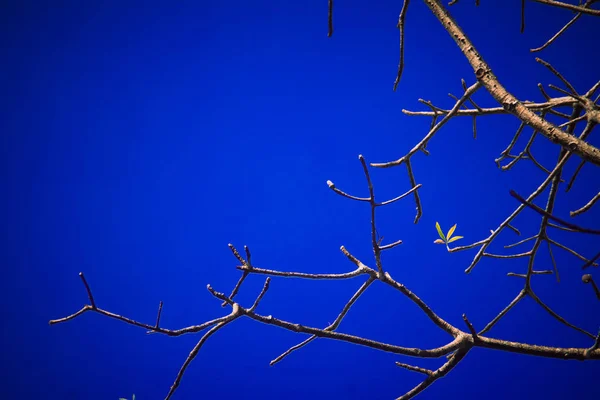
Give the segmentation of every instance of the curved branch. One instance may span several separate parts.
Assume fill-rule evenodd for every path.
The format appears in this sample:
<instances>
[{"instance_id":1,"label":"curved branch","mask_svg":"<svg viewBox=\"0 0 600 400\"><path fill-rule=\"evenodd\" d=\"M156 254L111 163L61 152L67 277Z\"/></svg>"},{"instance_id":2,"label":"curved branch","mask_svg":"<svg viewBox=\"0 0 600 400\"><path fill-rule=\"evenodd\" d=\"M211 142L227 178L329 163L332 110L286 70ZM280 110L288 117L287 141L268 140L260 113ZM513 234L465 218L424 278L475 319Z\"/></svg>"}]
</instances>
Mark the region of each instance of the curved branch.
<instances>
[{"instance_id":1,"label":"curved branch","mask_svg":"<svg viewBox=\"0 0 600 400\"><path fill-rule=\"evenodd\" d=\"M454 353L446 363L436 370L431 372L425 380L416 386L411 390L405 394L397 398L396 400L409 400L411 399L423 391L437 380L445 376L449 372L465 357L469 350L465 350L461 349Z\"/></svg>"}]
</instances>

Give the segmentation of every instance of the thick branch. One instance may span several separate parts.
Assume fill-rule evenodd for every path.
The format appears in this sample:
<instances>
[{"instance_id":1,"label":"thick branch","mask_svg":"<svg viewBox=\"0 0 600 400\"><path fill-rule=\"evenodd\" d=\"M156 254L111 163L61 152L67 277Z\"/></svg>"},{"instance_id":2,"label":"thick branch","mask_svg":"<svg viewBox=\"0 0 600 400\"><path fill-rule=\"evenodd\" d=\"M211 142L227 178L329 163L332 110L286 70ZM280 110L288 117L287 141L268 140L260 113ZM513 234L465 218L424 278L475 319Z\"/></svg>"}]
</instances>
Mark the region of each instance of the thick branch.
<instances>
[{"instance_id":1,"label":"thick branch","mask_svg":"<svg viewBox=\"0 0 600 400\"><path fill-rule=\"evenodd\" d=\"M473 44L439 0L425 0L425 2L444 27L455 41L471 65L477 78L492 96L497 101L508 111L541 133L553 142L559 144L566 149L571 151L593 164L600 166L600 150L582 140L570 135L537 115L526 107L516 98L504 88L493 73L490 67L476 50ZM579 8L575 11L589 12L589 9Z\"/></svg>"},{"instance_id":2,"label":"thick branch","mask_svg":"<svg viewBox=\"0 0 600 400\"><path fill-rule=\"evenodd\" d=\"M586 359L585 354L586 349L582 348L566 348L543 346L521 343L479 336L479 340L475 344L476 347L480 347L517 353L549 358L568 360L578 360L582 361ZM597 349L592 352L590 352L589 359L600 359L600 349Z\"/></svg>"}]
</instances>

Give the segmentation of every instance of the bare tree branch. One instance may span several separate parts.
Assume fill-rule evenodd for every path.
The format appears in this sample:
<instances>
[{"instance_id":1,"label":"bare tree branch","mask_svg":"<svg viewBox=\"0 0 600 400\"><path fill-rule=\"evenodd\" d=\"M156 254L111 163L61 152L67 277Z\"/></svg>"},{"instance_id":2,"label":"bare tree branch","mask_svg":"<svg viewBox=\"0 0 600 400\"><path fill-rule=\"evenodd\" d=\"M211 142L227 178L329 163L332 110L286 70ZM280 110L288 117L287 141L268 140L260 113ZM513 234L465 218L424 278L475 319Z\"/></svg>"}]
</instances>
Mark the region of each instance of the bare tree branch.
<instances>
[{"instance_id":1,"label":"bare tree branch","mask_svg":"<svg viewBox=\"0 0 600 400\"><path fill-rule=\"evenodd\" d=\"M481 55L475 49L473 44L443 6L439 0L426 0L426 4L455 41L471 65L478 80L496 100L508 111L540 132L553 142L559 144L595 165L600 166L600 150L577 138L561 130L547 121L542 119L526 107L503 87ZM581 9L589 12L589 9Z\"/></svg>"},{"instance_id":2,"label":"bare tree branch","mask_svg":"<svg viewBox=\"0 0 600 400\"><path fill-rule=\"evenodd\" d=\"M333 34L333 0L328 0L328 37L331 37Z\"/></svg>"},{"instance_id":3,"label":"bare tree branch","mask_svg":"<svg viewBox=\"0 0 600 400\"><path fill-rule=\"evenodd\" d=\"M562 2L553 0L533 0L535 2L566 9L573 11L598 17L600 17L600 10L590 9L584 6L578 6L567 3Z\"/></svg>"},{"instance_id":4,"label":"bare tree branch","mask_svg":"<svg viewBox=\"0 0 600 400\"><path fill-rule=\"evenodd\" d=\"M551 44L557 39L583 15L579 12L567 23L551 38L547 42L541 46L530 50L532 52L537 52L542 50L546 48ZM588 7L598 0L587 0L585 4L581 7L586 8L590 8Z\"/></svg>"},{"instance_id":5,"label":"bare tree branch","mask_svg":"<svg viewBox=\"0 0 600 400\"><path fill-rule=\"evenodd\" d=\"M393 87L393 89L395 92L400 81L404 67L404 30L406 15L410 1L411 0L404 0L402 8L399 17L397 25L399 32L400 37L399 44L400 52L398 69L396 78Z\"/></svg>"},{"instance_id":6,"label":"bare tree branch","mask_svg":"<svg viewBox=\"0 0 600 400\"><path fill-rule=\"evenodd\" d=\"M574 211L570 212L570 217L574 217L585 212L590 210L593 205L600 199L600 192L599 192L587 203L579 209Z\"/></svg>"},{"instance_id":7,"label":"bare tree branch","mask_svg":"<svg viewBox=\"0 0 600 400\"><path fill-rule=\"evenodd\" d=\"M511 190L510 194L522 203L529 207L535 211L558 223L571 229L578 232L592 234L600 234L600 230L585 228L579 226L568 222L554 216L530 202L526 200L519 195L513 190Z\"/></svg>"},{"instance_id":8,"label":"bare tree branch","mask_svg":"<svg viewBox=\"0 0 600 400\"><path fill-rule=\"evenodd\" d=\"M551 64L538 58L537 62L549 70L564 86L547 85L562 96L552 98L540 83L539 89L544 102L520 101L505 89L469 39L439 0L424 0L427 6L454 40L473 69L477 81L468 87L463 78L461 84L464 92L460 98L450 93L455 103L449 110L419 98L429 111L403 111L404 115L431 117L429 131L409 152L394 161L367 164L363 156L359 155L369 196L359 197L338 189L331 180L326 182L333 192L345 198L369 204L370 216L370 237L374 266L370 267L341 246L342 253L355 267L347 273L308 273L259 268L254 265L249 248L244 245L245 259L231 243L228 248L239 263L236 267L242 273L228 296L207 285L207 290L226 307L232 307L229 314L199 324L178 329L168 329L160 326L163 304L160 300L155 324L151 325L99 308L83 273L79 273L90 303L71 315L49 321L50 325L67 322L89 311L145 329L147 333L175 336L205 331L182 364L166 397L170 399L178 388L188 367L200 353L202 347L210 337L222 328L241 317L309 336L304 340L289 348L269 363L274 365L318 338L350 343L389 353L420 358L447 358L439 368L432 370L396 361L401 368L424 375L425 379L397 399L410 400L454 369L472 349L483 348L540 357L568 360L600 360L600 332L595 335L571 323L545 303L533 290L534 276L554 274L560 284L559 269L551 247L558 247L585 262L582 269L597 265L600 253L588 259L551 237L547 228L555 228L568 233L599 235L600 230L581 227L554 216L564 165L575 155L580 161L566 188L567 193L575 182L584 163L600 166L600 150L587 142L592 131L600 122L599 97L592 99L600 86L600 80L583 95ZM423 186L416 180L412 165L412 156L419 152L429 155L427 144L449 120L455 117L470 116L473 121L473 138L477 137L477 117L496 114L514 115L521 123L506 148L495 161L503 171L508 171L520 161L528 160L546 176L539 186L525 199L511 189L510 194L521 203L488 237L468 245L451 248L445 238L448 253L478 248L477 253L465 272L470 273L483 257L507 260L527 258L527 272L509 272L506 276L524 278L524 285L517 295L478 332L466 315L461 315L467 330L455 327L433 311L433 307L397 280L384 268L381 253L402 244L402 239L383 245L377 228L376 209L394 204L410 195L414 196L417 212L414 223L418 222L423 212L419 190ZM433 348L407 347L343 333L338 330L343 320L365 292L378 284L385 285L411 301L436 327L450 336L445 344ZM269 288L272 277L324 280L352 279L360 276L367 278L344 305L334 321L323 328L313 327L256 312ZM542 346L487 337L487 333L525 298L529 297L559 323L581 333L593 342L585 348ZM521 235L513 221L527 207L541 215L537 234L503 247L507 249L528 244L530 248L514 254L497 254L487 250L505 228ZM378 202L369 167L389 168L405 164L411 187L402 194L387 200ZM578 13L546 43L532 52L541 51L550 45L583 15L600 16L600 10L590 8L598 0L591 0L575 5L553 0L534 0L539 3L572 11ZM267 275L264 284L251 306L246 308L235 300L245 281L252 275ZM540 155L534 148L535 138L544 136L557 145L558 155L553 166L544 166L547 161L533 155ZM400 56L394 89L398 87L404 68L404 38L409 0L404 0L397 24L400 35ZM481 107L471 98L482 86L501 107ZM535 265L535 256L545 240L553 267ZM600 290L591 274L584 274L581 283L591 286L596 296L600 300ZM599 192L586 205L570 213L571 217L587 212L600 198ZM527 126L533 130L521 152L514 149ZM328 0L328 37L333 35L333 0ZM549 187L545 208L533 203ZM521 33L525 27L525 0L521 4ZM579 136L575 134L577 125L585 125ZM560 122L555 126L547 117ZM571 113L564 112L564 107L571 108ZM451 0L449 5L457 4L458 0Z\"/></svg>"}]
</instances>

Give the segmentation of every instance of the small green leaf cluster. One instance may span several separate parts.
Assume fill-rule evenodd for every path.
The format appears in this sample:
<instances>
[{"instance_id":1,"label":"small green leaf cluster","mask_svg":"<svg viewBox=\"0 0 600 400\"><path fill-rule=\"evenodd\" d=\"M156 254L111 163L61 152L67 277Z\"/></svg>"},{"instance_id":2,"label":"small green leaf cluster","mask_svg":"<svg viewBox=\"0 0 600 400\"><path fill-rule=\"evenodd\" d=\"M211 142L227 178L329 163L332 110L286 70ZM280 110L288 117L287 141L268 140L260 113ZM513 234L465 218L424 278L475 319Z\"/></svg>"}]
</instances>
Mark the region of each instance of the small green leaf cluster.
<instances>
[{"instance_id":1,"label":"small green leaf cluster","mask_svg":"<svg viewBox=\"0 0 600 400\"><path fill-rule=\"evenodd\" d=\"M457 226L457 224L455 224L451 227L446 235L445 236L438 222L436 222L436 228L439 235L441 239L437 239L433 242L436 244L445 244L447 245L455 241L464 238L461 236L456 236L452 237L453 234Z\"/></svg>"}]
</instances>

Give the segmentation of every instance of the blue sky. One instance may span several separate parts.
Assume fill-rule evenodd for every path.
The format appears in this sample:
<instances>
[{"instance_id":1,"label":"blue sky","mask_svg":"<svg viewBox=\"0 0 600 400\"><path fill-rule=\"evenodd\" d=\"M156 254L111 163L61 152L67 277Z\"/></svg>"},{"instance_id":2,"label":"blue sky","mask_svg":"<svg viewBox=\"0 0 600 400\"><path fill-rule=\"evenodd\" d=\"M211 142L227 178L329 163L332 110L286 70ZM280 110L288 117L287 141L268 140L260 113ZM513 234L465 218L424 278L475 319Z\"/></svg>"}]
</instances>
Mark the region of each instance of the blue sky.
<instances>
[{"instance_id":1,"label":"blue sky","mask_svg":"<svg viewBox=\"0 0 600 400\"><path fill-rule=\"evenodd\" d=\"M64 324L48 327L48 320L70 314L88 302L77 273L84 271L99 307L153 324L159 301L164 301L162 326L178 329L226 314L205 286L229 293L240 275L227 243L250 246L255 264L262 268L309 272L348 272L354 267L338 250L341 244L372 267L368 205L342 198L326 188L328 178L346 192L365 197L368 191L357 155L362 153L368 162L390 161L403 155L427 133L430 120L402 115L401 109L424 110L419 97L449 108L454 104L446 93L461 94L460 78L474 83L472 70L448 35L422 2L411 2L406 25L406 67L397 93L391 92L398 61L397 18L401 2L336 1L334 37L327 38L327 1L260 1L250 2L116 2L35 1L3 2L0 14L3 48L0 136L2 197L3 330L3 397L25 399L115 399L135 393L138 400L163 399L181 365L200 336L164 337L91 313ZM378 231L389 241L402 239L404 244L383 254L384 267L445 319L462 329L463 312L480 329L520 292L522 281L505 273L525 271L524 261L485 259L468 275L464 273L476 251L449 254L434 243L436 220L446 229L457 222L463 245L485 238L518 204L507 191L528 195L544 178L544 174L524 161L507 173L499 170L493 161L508 144L519 123L513 116L478 118L478 138L473 141L470 118L453 120L429 144L430 157L418 153L412 161L425 213L414 226L415 204L410 198L381 210ZM242 318L211 337L186 373L174 399L208 398L267 399L392 399L412 388L422 377L393 365L396 360L435 369L443 360L414 360L328 340L318 340L271 368L268 362L306 337ZM456 369L422 394L418 399L459 398L467 399L600 398L600 387L592 384L600 372L600 363L548 360L475 348ZM571 13L528 3L527 28L521 36L518 3L483 1L480 7L461 1L451 11L509 91L521 99L541 101L537 82L560 84L527 50L542 44L571 18ZM448 338L401 294L377 284L367 291L342 323L340 331L400 345L429 348L445 344ZM331 321L365 278L332 282L274 278L258 312L321 328ZM588 331L598 331L600 306L587 286L581 284L580 260L555 248L562 283L549 276L536 277L533 288L552 308ZM580 92L586 92L599 78L591 73L599 57L591 51L599 26L592 17L584 17L540 56L566 75ZM535 344L588 347L592 341L555 321L528 298L491 331L489 336ZM569 194L561 186L556 214L564 217L597 194L600 181L597 167L586 165ZM376 193L382 201L410 189L404 167L372 171ZM505 231L491 250L509 255L502 246L536 233L539 217L528 210L516 220L522 237ZM588 257L598 252L598 238L552 231L552 237ZM253 277L245 283L237 300L249 307L260 290L265 277ZM540 137L534 147L536 158L550 168L558 149ZM591 227L600 217L599 206L573 221ZM540 269L551 269L549 253L543 248L535 260ZM474 97L481 106L496 106L491 97L479 92ZM568 180L579 161L573 159L564 170Z\"/></svg>"}]
</instances>

